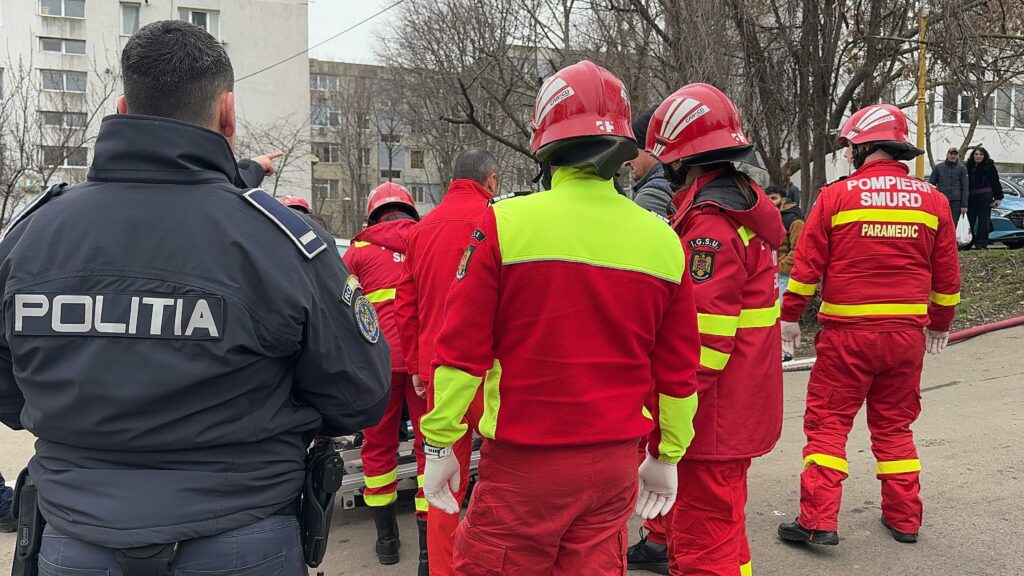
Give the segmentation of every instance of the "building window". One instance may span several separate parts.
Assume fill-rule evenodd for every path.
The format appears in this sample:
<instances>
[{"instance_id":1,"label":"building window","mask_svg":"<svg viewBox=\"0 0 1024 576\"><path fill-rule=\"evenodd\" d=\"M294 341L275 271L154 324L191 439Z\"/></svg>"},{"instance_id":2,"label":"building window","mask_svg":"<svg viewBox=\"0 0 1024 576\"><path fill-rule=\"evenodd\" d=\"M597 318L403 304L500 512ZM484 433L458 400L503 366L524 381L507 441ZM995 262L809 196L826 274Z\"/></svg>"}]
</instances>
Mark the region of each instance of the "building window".
<instances>
[{"instance_id":1,"label":"building window","mask_svg":"<svg viewBox=\"0 0 1024 576\"><path fill-rule=\"evenodd\" d=\"M322 163L337 163L341 162L341 153L340 146L335 144L317 143L314 146L314 155L316 155Z\"/></svg>"},{"instance_id":2,"label":"building window","mask_svg":"<svg viewBox=\"0 0 1024 576\"><path fill-rule=\"evenodd\" d=\"M70 149L62 147L46 146L41 146L42 156L42 162L45 166L54 167L87 167L87 148L81 147Z\"/></svg>"},{"instance_id":3,"label":"building window","mask_svg":"<svg viewBox=\"0 0 1024 576\"><path fill-rule=\"evenodd\" d=\"M362 167L368 167L371 165L370 160L370 148L361 148L360 151L360 163Z\"/></svg>"},{"instance_id":4,"label":"building window","mask_svg":"<svg viewBox=\"0 0 1024 576\"><path fill-rule=\"evenodd\" d=\"M420 150L411 150L410 153L410 168L415 169L425 169L425 156L424 151Z\"/></svg>"},{"instance_id":5,"label":"building window","mask_svg":"<svg viewBox=\"0 0 1024 576\"><path fill-rule=\"evenodd\" d=\"M208 32L215 38L219 39L219 12L215 11L198 10L187 8L179 8L179 19L193 24L202 28Z\"/></svg>"},{"instance_id":6,"label":"building window","mask_svg":"<svg viewBox=\"0 0 1024 576\"><path fill-rule=\"evenodd\" d=\"M319 198L323 199L336 200L340 198L340 191L339 180L335 179L313 179L313 186L314 198Z\"/></svg>"},{"instance_id":7,"label":"building window","mask_svg":"<svg viewBox=\"0 0 1024 576\"><path fill-rule=\"evenodd\" d=\"M401 170L393 170L381 169L380 172L380 177L384 179L401 179Z\"/></svg>"},{"instance_id":8,"label":"building window","mask_svg":"<svg viewBox=\"0 0 1024 576\"><path fill-rule=\"evenodd\" d=\"M130 36L136 33L140 27L140 4L122 2L120 5L121 11L121 35L126 36Z\"/></svg>"},{"instance_id":9,"label":"building window","mask_svg":"<svg viewBox=\"0 0 1024 576\"><path fill-rule=\"evenodd\" d=\"M943 88L943 106L942 123L968 125L973 121L975 115L979 112L978 125L1002 128L1024 127L1024 86L1010 86L994 90L992 94L982 102L980 112L977 108L976 99L970 95L962 93L955 87L948 86Z\"/></svg>"},{"instance_id":10,"label":"building window","mask_svg":"<svg viewBox=\"0 0 1024 576\"><path fill-rule=\"evenodd\" d=\"M85 18L85 0L39 0L39 13L44 16L71 18Z\"/></svg>"},{"instance_id":11,"label":"building window","mask_svg":"<svg viewBox=\"0 0 1024 576\"><path fill-rule=\"evenodd\" d=\"M58 38L40 37L40 51L45 52L49 52L80 55L86 54L86 43L84 40L64 39Z\"/></svg>"},{"instance_id":12,"label":"building window","mask_svg":"<svg viewBox=\"0 0 1024 576\"><path fill-rule=\"evenodd\" d=\"M409 185L409 189L416 202L424 203L424 186L420 185Z\"/></svg>"},{"instance_id":13,"label":"building window","mask_svg":"<svg viewBox=\"0 0 1024 576\"><path fill-rule=\"evenodd\" d=\"M86 128L88 125L88 117L87 113L40 111L43 125L48 126L66 128Z\"/></svg>"},{"instance_id":14,"label":"building window","mask_svg":"<svg viewBox=\"0 0 1024 576\"><path fill-rule=\"evenodd\" d=\"M391 144L396 145L400 143L402 135L397 133L389 132L391 133L380 134L380 141L384 144Z\"/></svg>"},{"instance_id":15,"label":"building window","mask_svg":"<svg viewBox=\"0 0 1024 576\"><path fill-rule=\"evenodd\" d=\"M87 73L83 72L54 70L41 70L42 81L43 89L48 91L71 92L83 93L86 92L87 80Z\"/></svg>"},{"instance_id":16,"label":"building window","mask_svg":"<svg viewBox=\"0 0 1024 576\"><path fill-rule=\"evenodd\" d=\"M318 91L338 91L340 88L340 80L339 76L319 74L310 74L310 89Z\"/></svg>"},{"instance_id":17,"label":"building window","mask_svg":"<svg viewBox=\"0 0 1024 576\"><path fill-rule=\"evenodd\" d=\"M311 123L316 126L326 126L337 127L341 125L341 113L340 109L321 106L311 106Z\"/></svg>"},{"instance_id":18,"label":"building window","mask_svg":"<svg viewBox=\"0 0 1024 576\"><path fill-rule=\"evenodd\" d=\"M370 115L366 113L357 113L357 128L361 130L370 130Z\"/></svg>"}]
</instances>

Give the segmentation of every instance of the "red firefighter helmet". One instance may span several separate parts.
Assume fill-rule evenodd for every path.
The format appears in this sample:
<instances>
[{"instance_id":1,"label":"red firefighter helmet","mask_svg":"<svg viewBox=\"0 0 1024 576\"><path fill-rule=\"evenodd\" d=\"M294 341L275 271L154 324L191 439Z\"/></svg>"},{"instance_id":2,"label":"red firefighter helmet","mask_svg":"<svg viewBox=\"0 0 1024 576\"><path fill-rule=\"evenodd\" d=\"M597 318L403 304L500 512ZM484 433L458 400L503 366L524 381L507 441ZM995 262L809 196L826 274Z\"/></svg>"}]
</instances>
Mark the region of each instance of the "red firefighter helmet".
<instances>
[{"instance_id":1,"label":"red firefighter helmet","mask_svg":"<svg viewBox=\"0 0 1024 576\"><path fill-rule=\"evenodd\" d=\"M418 220L418 214L416 207L415 200L404 186L391 182L385 182L370 192L367 201L367 222L374 224L384 212L387 207L403 211Z\"/></svg>"},{"instance_id":2,"label":"red firefighter helmet","mask_svg":"<svg viewBox=\"0 0 1024 576\"><path fill-rule=\"evenodd\" d=\"M311 208L309 202L305 199L298 196L290 195L281 198L280 202L285 206L310 214L311 212Z\"/></svg>"},{"instance_id":3,"label":"red firefighter helmet","mask_svg":"<svg viewBox=\"0 0 1024 576\"><path fill-rule=\"evenodd\" d=\"M585 60L564 68L545 80L538 92L532 119L533 133L530 148L540 161L565 166L592 164L602 177L610 178L624 161L635 157L637 153L634 134L632 130L630 105L623 82L607 70L589 61Z\"/></svg>"},{"instance_id":4,"label":"red firefighter helmet","mask_svg":"<svg viewBox=\"0 0 1024 576\"><path fill-rule=\"evenodd\" d=\"M679 160L685 165L699 165L727 161L739 161L757 165L752 145L743 130L738 110L733 102L717 88L708 84L694 83L680 88L657 107L648 128L646 148L664 164L671 164Z\"/></svg>"},{"instance_id":5,"label":"red firefighter helmet","mask_svg":"<svg viewBox=\"0 0 1024 576\"><path fill-rule=\"evenodd\" d=\"M909 143L909 128L906 116L899 108L888 104L872 104L854 113L843 125L837 138L838 147L845 147L852 144L877 143L898 160L910 160L923 153L924 151Z\"/></svg>"}]
</instances>

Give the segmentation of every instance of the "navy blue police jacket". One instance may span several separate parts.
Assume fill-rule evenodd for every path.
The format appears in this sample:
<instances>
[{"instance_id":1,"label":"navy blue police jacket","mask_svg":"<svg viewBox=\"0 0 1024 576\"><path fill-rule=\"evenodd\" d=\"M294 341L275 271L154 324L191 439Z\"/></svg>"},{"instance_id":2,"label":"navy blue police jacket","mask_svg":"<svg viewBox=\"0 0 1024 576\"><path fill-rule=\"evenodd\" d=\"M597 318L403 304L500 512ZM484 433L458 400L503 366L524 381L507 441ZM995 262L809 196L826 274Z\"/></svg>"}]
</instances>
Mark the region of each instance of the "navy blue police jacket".
<instances>
[{"instance_id":1,"label":"navy blue police jacket","mask_svg":"<svg viewBox=\"0 0 1024 576\"><path fill-rule=\"evenodd\" d=\"M389 401L390 353L371 307L350 278L329 234L260 190L238 189L243 179L227 141L217 133L191 124L149 117L118 115L103 120L87 182L48 192L9 224L0 243L0 287L3 297L4 330L0 339L0 421L14 429L26 428L38 438L29 470L38 487L42 514L56 531L100 546L122 548L181 541L237 529L274 514L301 494L306 447L315 434L343 435L378 423Z\"/></svg>"}]
</instances>

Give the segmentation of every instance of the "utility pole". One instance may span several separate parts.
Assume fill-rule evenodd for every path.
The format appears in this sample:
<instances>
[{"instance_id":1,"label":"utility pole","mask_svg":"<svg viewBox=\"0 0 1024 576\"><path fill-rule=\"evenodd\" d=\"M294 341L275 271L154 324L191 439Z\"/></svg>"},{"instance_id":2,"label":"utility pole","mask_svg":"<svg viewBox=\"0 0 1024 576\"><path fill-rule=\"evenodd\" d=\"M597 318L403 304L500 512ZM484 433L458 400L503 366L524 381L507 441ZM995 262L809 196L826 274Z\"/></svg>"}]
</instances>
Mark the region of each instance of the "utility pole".
<instances>
[{"instance_id":1,"label":"utility pole","mask_svg":"<svg viewBox=\"0 0 1024 576\"><path fill-rule=\"evenodd\" d=\"M917 104L917 137L916 144L919 149L925 149L925 137L927 122L926 114L927 110L926 103L927 77L926 48L926 22L924 2L920 9L919 56L919 70ZM915 176L919 178L924 178L925 159L923 154L916 157Z\"/></svg>"}]
</instances>

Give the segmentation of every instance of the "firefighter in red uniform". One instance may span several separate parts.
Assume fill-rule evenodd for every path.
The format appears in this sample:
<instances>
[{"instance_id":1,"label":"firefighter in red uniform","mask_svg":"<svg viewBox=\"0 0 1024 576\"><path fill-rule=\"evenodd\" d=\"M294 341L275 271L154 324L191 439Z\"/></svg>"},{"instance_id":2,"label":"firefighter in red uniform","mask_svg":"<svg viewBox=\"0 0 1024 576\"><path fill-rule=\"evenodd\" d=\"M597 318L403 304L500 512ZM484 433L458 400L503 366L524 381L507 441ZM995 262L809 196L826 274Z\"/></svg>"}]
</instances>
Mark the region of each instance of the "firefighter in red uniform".
<instances>
[{"instance_id":1,"label":"firefighter in red uniform","mask_svg":"<svg viewBox=\"0 0 1024 576\"><path fill-rule=\"evenodd\" d=\"M922 518L919 477L921 466L910 429L920 412L920 380L924 351L939 353L944 347L959 298L960 280L954 225L946 196L925 182L910 177L903 162L924 153L908 143L908 123L903 113L892 105L871 105L855 113L840 130L839 146L850 146L855 172L847 178L822 188L801 237L782 310L784 348L799 346L799 317L821 281L820 333L816 339L817 359L810 376L804 425L807 443L803 451L800 512L796 521L780 525L777 533L785 540L833 545L838 543L837 527L843 481L849 473L845 444L859 407L866 401L868 424L881 487L882 521L897 541L915 543Z\"/></svg>"},{"instance_id":2,"label":"firefighter in red uniform","mask_svg":"<svg viewBox=\"0 0 1024 576\"><path fill-rule=\"evenodd\" d=\"M687 274L692 282L701 344L697 391L701 403L694 420L695 438L678 467L679 494L667 531L670 574L717 576L751 575L751 557L745 529L747 474L752 459L771 451L780 436L782 424L782 383L778 294L776 286L777 250L785 234L780 215L758 185L734 167L733 162L754 163L752 147L744 134L736 106L714 86L693 83L680 89L658 107L649 126L647 147L664 164L666 176L678 192L674 200L678 210L672 224L681 239L687 258Z\"/></svg>"},{"instance_id":3,"label":"firefighter in red uniform","mask_svg":"<svg viewBox=\"0 0 1024 576\"><path fill-rule=\"evenodd\" d=\"M676 465L693 437L692 416L696 409L695 374L699 351L692 294L679 241L661 220L617 193L611 178L624 161L637 156L625 91L619 78L586 60L559 71L543 83L535 104L531 147L551 181L549 191L494 203L484 214L465 251L447 305L444 326L437 340L434 380L435 407L422 419L427 460L423 490L430 504L452 512L459 507L450 492L460 489L460 465L448 448L468 432L462 418L478 389L483 388L483 413L479 426L483 441L479 480L467 513L455 536L455 568L461 575L530 574L625 574L626 522L633 506L644 518L666 513L675 499ZM637 498L636 441L649 433L648 457L639 469L640 494ZM656 400L648 412L643 405L653 390Z\"/></svg>"},{"instance_id":4,"label":"firefighter in red uniform","mask_svg":"<svg viewBox=\"0 0 1024 576\"><path fill-rule=\"evenodd\" d=\"M458 155L453 166L454 179L440 204L407 233L407 246L405 268L398 289L395 312L407 366L421 392L427 397L428 409L432 407L431 380L431 364L435 356L435 341L441 329L446 299L467 242L488 204L498 189L497 162L488 151L473 148ZM430 560L429 573L438 576L453 576L453 536L459 521L459 513L452 514L431 506L428 513L427 526L427 542ZM454 495L459 503L463 501L468 483L469 465L472 452L472 435L468 434L453 447L463 472L459 491ZM466 415L474 430L482 409L482 400L479 396ZM420 576L427 574L427 567L421 563Z\"/></svg>"},{"instance_id":5,"label":"firefighter in red uniform","mask_svg":"<svg viewBox=\"0 0 1024 576\"><path fill-rule=\"evenodd\" d=\"M395 295L405 260L405 233L419 220L415 202L407 190L398 184L388 182L380 185L370 193L367 202L367 227L353 238L353 244L343 257L352 275L342 294L342 299L351 298L360 283L364 295L373 305L392 354L392 379L390 401L386 412L379 424L365 430L361 455L365 485L363 500L372 509L377 532L376 551L380 564L398 563L400 542L396 514L397 486L397 455L399 444L399 429L405 406L413 423L418 480L422 479L423 470L422 439L418 427L419 418L426 412L426 401L414 392L411 377L407 369L394 316ZM416 495L417 518L420 526L421 557L426 554L425 537L426 505L421 492Z\"/></svg>"}]
</instances>

